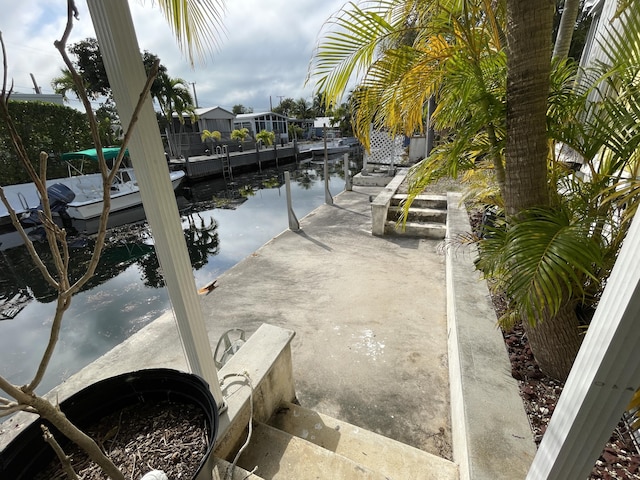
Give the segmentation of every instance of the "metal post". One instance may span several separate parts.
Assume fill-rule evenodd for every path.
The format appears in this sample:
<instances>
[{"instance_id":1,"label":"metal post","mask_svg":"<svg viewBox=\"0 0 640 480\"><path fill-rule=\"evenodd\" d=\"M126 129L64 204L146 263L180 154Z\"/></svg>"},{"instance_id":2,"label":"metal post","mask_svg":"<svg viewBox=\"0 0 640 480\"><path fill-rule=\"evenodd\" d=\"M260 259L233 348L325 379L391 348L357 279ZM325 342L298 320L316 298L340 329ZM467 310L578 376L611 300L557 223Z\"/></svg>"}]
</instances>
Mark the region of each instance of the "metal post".
<instances>
[{"instance_id":1,"label":"metal post","mask_svg":"<svg viewBox=\"0 0 640 480\"><path fill-rule=\"evenodd\" d=\"M287 208L288 214L289 230L296 231L300 230L299 223L295 214L292 207L292 203L290 181L290 171L285 171L284 173L286 192Z\"/></svg>"},{"instance_id":2,"label":"metal post","mask_svg":"<svg viewBox=\"0 0 640 480\"><path fill-rule=\"evenodd\" d=\"M343 156L344 165L345 187L345 191L352 191L352 181L351 177L349 173L349 155L350 154L346 153Z\"/></svg>"},{"instance_id":3,"label":"metal post","mask_svg":"<svg viewBox=\"0 0 640 480\"><path fill-rule=\"evenodd\" d=\"M159 168L159 161L165 157L156 116L149 96L141 111L129 148L146 215L154 237L155 247L162 269L188 365L191 371L207 380L218 407L224 407L224 400L220 388L211 347L205 325L175 198L167 168ZM88 0L89 9L120 118L126 130L131 119L146 77L127 0Z\"/></svg>"},{"instance_id":4,"label":"metal post","mask_svg":"<svg viewBox=\"0 0 640 480\"><path fill-rule=\"evenodd\" d=\"M226 145L225 145L223 149L223 151L226 156L229 168L229 174L230 180L233 180L232 165L230 154Z\"/></svg>"},{"instance_id":5,"label":"metal post","mask_svg":"<svg viewBox=\"0 0 640 480\"><path fill-rule=\"evenodd\" d=\"M276 168L279 168L278 161L278 157L277 146L275 142L274 143L274 150L275 160Z\"/></svg>"},{"instance_id":6,"label":"metal post","mask_svg":"<svg viewBox=\"0 0 640 480\"><path fill-rule=\"evenodd\" d=\"M330 192L329 187L328 161L327 137L326 132L326 124L323 125L324 149L324 176L325 198L325 203L329 205L333 205L333 199Z\"/></svg>"}]
</instances>

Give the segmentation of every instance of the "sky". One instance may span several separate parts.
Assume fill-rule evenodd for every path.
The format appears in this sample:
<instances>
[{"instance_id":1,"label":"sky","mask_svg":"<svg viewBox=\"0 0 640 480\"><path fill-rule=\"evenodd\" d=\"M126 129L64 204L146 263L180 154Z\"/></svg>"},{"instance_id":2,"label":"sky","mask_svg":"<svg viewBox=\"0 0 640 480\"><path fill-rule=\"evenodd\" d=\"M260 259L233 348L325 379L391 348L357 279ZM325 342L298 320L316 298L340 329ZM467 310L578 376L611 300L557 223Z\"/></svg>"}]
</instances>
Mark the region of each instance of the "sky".
<instances>
[{"instance_id":1,"label":"sky","mask_svg":"<svg viewBox=\"0 0 640 480\"><path fill-rule=\"evenodd\" d=\"M347 0L227 0L222 22L224 31L219 37L219 45L204 62L197 62L192 68L187 58L180 50L159 9L151 0L130 0L129 3L141 51L147 50L158 56L172 78L182 78L190 85L197 98L199 107L219 106L231 110L234 105L241 104L258 112L267 111L276 106L282 98L305 99L311 103L314 91L312 83L305 86L309 63L323 25L332 14L339 10ZM51 81L65 65L52 43L62 35L66 19L66 0L0 0L1 10L0 27L7 51L8 77L14 81L14 91L21 93L33 93L34 89L30 74L34 76L43 93L53 93ZM85 1L77 0L80 20L76 21L68 45L95 35ZM70 106L77 107L77 102L72 102Z\"/></svg>"}]
</instances>

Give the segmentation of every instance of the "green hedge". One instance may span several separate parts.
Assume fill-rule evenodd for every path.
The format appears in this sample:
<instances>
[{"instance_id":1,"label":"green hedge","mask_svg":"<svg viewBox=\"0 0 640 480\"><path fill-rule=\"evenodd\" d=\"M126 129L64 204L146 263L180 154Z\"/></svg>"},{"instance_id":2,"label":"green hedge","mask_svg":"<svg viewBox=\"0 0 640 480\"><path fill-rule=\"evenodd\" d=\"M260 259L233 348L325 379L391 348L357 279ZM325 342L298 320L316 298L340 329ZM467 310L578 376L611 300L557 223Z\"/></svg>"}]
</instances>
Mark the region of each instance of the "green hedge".
<instances>
[{"instance_id":1,"label":"green hedge","mask_svg":"<svg viewBox=\"0 0 640 480\"><path fill-rule=\"evenodd\" d=\"M9 101L9 110L31 160L39 170L39 152L44 151L50 153L47 172L48 179L66 176L67 172L66 164L60 160L60 155L65 152L73 151L92 147L90 131L86 115L70 107L41 102ZM0 184L6 185L31 181L19 162L4 122L0 122ZM96 171L96 166L87 163L84 167L85 172Z\"/></svg>"}]
</instances>

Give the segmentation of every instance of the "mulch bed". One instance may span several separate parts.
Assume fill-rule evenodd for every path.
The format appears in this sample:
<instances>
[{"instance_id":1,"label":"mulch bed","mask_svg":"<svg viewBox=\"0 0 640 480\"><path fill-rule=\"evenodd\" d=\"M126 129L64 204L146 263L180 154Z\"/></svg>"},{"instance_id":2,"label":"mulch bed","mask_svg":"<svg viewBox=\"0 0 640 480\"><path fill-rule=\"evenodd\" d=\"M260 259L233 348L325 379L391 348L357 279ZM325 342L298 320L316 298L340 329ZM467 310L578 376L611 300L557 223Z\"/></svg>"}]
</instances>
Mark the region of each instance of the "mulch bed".
<instances>
[{"instance_id":1,"label":"mulch bed","mask_svg":"<svg viewBox=\"0 0 640 480\"><path fill-rule=\"evenodd\" d=\"M563 388L564 384L548 377L541 372L533 356L523 329L521 325L517 325L509 331L503 332L512 367L512 376L517 379L520 387L520 392L530 423L536 444L541 442ZM625 422L621 421L613 432L588 478L609 480L614 479L640 479L640 455L635 445Z\"/></svg>"},{"instance_id":2,"label":"mulch bed","mask_svg":"<svg viewBox=\"0 0 640 480\"><path fill-rule=\"evenodd\" d=\"M198 467L207 449L205 417L200 408L186 404L171 404L167 401L154 404L137 404L103 418L98 424L85 429L85 433L95 439L111 459L121 470L127 479L138 479L151 470L163 470L170 479L190 479L194 477ZM76 446L68 446L66 453L71 457L74 470L82 480L103 480L107 478L98 466L92 462ZM56 458L35 480L68 480Z\"/></svg>"}]
</instances>

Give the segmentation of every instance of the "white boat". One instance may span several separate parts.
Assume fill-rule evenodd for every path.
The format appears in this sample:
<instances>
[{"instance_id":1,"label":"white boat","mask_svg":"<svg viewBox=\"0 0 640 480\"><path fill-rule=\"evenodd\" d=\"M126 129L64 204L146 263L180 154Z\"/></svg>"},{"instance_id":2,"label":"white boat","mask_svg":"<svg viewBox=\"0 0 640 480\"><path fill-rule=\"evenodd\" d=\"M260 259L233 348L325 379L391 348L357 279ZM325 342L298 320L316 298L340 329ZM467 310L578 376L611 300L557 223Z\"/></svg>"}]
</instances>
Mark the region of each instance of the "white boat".
<instances>
[{"instance_id":1,"label":"white boat","mask_svg":"<svg viewBox=\"0 0 640 480\"><path fill-rule=\"evenodd\" d=\"M63 199L66 212L71 219L82 220L87 220L100 216L103 206L103 194L102 177L99 173L91 174L83 174L77 171L69 164L69 177L47 180L50 202L60 197L55 197L55 192L59 192ZM127 209L141 205L142 201L138 185L133 168L120 168L117 173L112 184L110 193L111 201L110 212L114 212ZM40 205L40 197L33 182L2 187L10 204L19 217L32 211ZM87 157L97 161L97 154L95 149L63 154L62 159L68 161L73 159ZM185 176L185 171L173 171L169 173L174 190L180 185ZM4 203L0 201L0 224L5 224L10 222L8 211ZM113 160L117 155L120 148L102 148L106 160ZM55 191L52 198L51 188Z\"/></svg>"}]
</instances>

